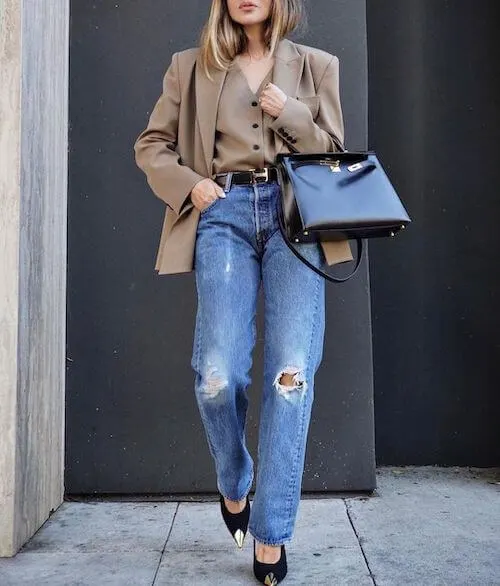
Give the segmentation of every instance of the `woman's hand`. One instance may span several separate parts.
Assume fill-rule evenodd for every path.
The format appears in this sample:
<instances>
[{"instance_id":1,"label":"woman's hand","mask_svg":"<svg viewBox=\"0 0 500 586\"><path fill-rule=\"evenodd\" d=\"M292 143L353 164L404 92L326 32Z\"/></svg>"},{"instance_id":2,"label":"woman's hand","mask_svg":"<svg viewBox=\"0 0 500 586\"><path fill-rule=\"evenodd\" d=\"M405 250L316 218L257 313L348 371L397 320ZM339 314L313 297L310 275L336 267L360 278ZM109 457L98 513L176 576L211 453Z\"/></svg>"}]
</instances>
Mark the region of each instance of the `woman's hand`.
<instances>
[{"instance_id":1,"label":"woman's hand","mask_svg":"<svg viewBox=\"0 0 500 586\"><path fill-rule=\"evenodd\" d=\"M224 190L214 181L210 178L205 178L194 185L190 195L192 203L200 212L212 202L219 197L224 198L226 197Z\"/></svg>"},{"instance_id":2,"label":"woman's hand","mask_svg":"<svg viewBox=\"0 0 500 586\"><path fill-rule=\"evenodd\" d=\"M287 95L277 86L270 82L268 82L259 97L259 102L263 111L276 118L282 113L285 103L287 99Z\"/></svg>"}]
</instances>

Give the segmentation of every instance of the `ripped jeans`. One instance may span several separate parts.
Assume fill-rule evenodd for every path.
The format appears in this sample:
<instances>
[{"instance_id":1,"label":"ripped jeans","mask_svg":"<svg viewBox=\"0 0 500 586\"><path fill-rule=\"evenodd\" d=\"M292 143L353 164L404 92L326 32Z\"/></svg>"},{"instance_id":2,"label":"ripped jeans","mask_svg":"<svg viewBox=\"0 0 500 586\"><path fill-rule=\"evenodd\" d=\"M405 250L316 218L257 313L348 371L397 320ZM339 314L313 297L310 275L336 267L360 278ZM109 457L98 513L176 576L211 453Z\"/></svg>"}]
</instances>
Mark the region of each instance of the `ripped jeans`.
<instances>
[{"instance_id":1,"label":"ripped jeans","mask_svg":"<svg viewBox=\"0 0 500 586\"><path fill-rule=\"evenodd\" d=\"M279 230L276 208L280 189L277 182L250 185L232 185L225 199L217 199L201 212L197 232L195 255L195 269L198 303L191 365L195 372L195 394L211 454L214 459L218 491L230 500L243 500L250 490L254 479L253 461L245 443L245 426L253 348L256 340L255 314L259 288L262 282L265 310L263 395L260 413L257 474L248 530L259 542L275 545L291 541L300 499L307 437L313 400L314 376L322 358L325 320L325 280L305 265L288 249ZM324 266L324 254L319 244L300 244L301 252L316 266ZM282 384L282 376L285 372L293 376L288 385Z\"/></svg>"}]
</instances>

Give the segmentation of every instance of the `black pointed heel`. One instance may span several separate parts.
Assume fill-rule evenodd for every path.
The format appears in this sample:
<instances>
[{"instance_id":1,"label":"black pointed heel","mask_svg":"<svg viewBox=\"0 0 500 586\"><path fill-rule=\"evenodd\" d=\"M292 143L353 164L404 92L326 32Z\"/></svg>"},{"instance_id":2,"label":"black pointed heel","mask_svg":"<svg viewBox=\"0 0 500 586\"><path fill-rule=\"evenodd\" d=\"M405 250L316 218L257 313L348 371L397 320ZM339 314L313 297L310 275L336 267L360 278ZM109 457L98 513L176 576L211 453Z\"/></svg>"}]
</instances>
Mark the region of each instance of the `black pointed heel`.
<instances>
[{"instance_id":1,"label":"black pointed heel","mask_svg":"<svg viewBox=\"0 0 500 586\"><path fill-rule=\"evenodd\" d=\"M277 586L285 577L287 573L287 567L286 550L284 544L281 545L281 555L278 561L274 563L266 563L258 561L256 557L256 544L254 538L254 556L253 567L255 578L267 586Z\"/></svg>"},{"instance_id":2,"label":"black pointed heel","mask_svg":"<svg viewBox=\"0 0 500 586\"><path fill-rule=\"evenodd\" d=\"M227 508L225 504L223 495L219 493L220 495L220 503L222 516L227 528L231 534L237 545L241 549L243 546L244 539L246 535L249 521L250 511L250 502L247 494L245 508L240 513L231 513Z\"/></svg>"}]
</instances>

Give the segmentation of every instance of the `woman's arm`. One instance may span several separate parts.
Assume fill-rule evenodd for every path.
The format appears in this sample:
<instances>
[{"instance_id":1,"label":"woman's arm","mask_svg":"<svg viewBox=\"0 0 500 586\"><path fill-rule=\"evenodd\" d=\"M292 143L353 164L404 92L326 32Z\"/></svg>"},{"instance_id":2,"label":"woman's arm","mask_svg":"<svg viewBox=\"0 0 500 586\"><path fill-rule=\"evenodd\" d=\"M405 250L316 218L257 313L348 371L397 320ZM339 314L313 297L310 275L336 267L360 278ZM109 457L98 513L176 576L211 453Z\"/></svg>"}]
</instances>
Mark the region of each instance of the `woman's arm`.
<instances>
[{"instance_id":1,"label":"woman's arm","mask_svg":"<svg viewBox=\"0 0 500 586\"><path fill-rule=\"evenodd\" d=\"M270 128L279 134L283 140L289 144L292 149L296 149L301 152L335 152L343 149L344 137L344 128L339 89L339 58L333 55L326 68L318 85L317 93L319 100L319 111L317 117L314 121L311 111L307 105L299 100L288 96L282 111L278 117L270 124Z\"/></svg>"},{"instance_id":2,"label":"woman's arm","mask_svg":"<svg viewBox=\"0 0 500 586\"><path fill-rule=\"evenodd\" d=\"M136 164L145 172L149 184L155 195L164 201L175 213L179 215L195 184L205 178L186 165L182 164L180 156L175 150L177 142L179 107L181 97L177 53L173 53L171 64L166 71L163 81L163 92L153 109L147 127L138 137L134 146Z\"/></svg>"}]
</instances>

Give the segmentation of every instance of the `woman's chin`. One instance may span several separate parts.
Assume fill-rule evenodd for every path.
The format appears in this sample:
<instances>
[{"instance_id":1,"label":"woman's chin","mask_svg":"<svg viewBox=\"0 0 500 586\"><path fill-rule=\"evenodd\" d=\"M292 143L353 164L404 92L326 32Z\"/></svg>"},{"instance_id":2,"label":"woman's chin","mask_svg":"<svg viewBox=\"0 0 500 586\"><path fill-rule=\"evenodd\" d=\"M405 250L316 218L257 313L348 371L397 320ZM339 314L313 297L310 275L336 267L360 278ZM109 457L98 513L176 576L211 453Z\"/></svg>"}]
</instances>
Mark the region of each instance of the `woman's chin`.
<instances>
[{"instance_id":1,"label":"woman's chin","mask_svg":"<svg viewBox=\"0 0 500 586\"><path fill-rule=\"evenodd\" d=\"M258 24L262 23L266 19L262 19L262 18L252 14L247 14L249 15L244 15L237 17L239 18L235 21L239 24L243 26L249 26Z\"/></svg>"}]
</instances>

